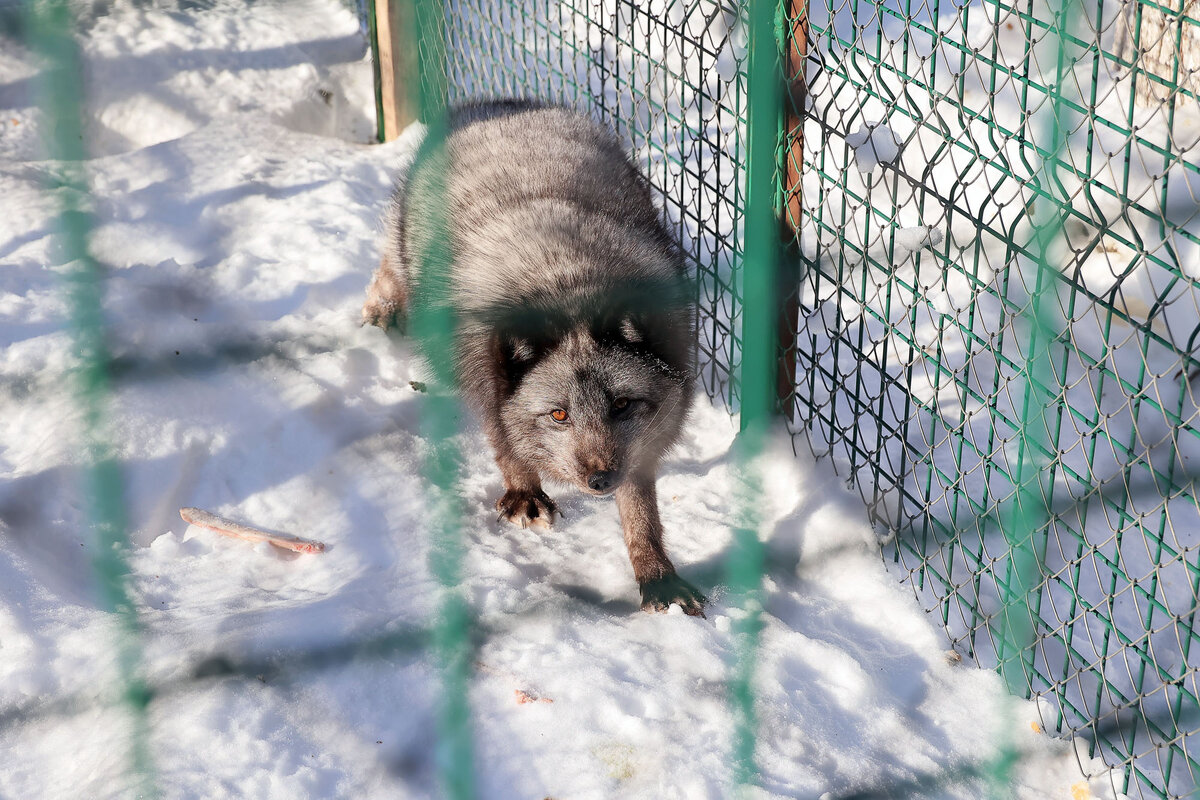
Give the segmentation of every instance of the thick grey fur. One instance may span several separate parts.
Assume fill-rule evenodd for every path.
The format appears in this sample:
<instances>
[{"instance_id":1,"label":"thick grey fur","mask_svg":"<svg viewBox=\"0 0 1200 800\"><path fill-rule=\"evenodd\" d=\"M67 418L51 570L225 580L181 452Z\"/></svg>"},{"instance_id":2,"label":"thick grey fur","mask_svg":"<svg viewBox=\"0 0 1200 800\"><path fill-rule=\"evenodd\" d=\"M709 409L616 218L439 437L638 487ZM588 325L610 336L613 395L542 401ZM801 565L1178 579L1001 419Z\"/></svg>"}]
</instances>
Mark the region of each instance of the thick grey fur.
<instances>
[{"instance_id":1,"label":"thick grey fur","mask_svg":"<svg viewBox=\"0 0 1200 800\"><path fill-rule=\"evenodd\" d=\"M523 526L549 527L557 508L541 487L542 478L572 485L591 495L615 494L631 561L646 610L663 610L676 602L689 614L702 615L704 596L677 575L665 551L654 486L659 461L678 439L693 396L694 296L680 249L653 203L650 187L610 130L575 111L523 101L499 101L463 106L452 112L443 150L424 146L398 188L386 216L385 253L369 289L362 320L386 328L426 304L449 302L457 315L453 354L457 382L468 405L480 416L503 476L506 493L496 502L502 518ZM451 250L448 270L423 265L441 219ZM555 421L555 410L567 412L566 421Z\"/></svg>"}]
</instances>

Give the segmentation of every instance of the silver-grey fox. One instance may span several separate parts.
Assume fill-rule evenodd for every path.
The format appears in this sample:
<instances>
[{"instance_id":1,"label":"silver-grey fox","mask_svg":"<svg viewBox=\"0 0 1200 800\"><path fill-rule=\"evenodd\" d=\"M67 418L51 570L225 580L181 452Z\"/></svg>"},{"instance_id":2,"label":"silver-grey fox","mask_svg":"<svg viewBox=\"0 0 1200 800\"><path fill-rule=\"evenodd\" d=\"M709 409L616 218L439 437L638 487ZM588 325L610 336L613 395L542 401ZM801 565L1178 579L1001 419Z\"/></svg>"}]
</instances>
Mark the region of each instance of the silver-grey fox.
<instances>
[{"instance_id":1,"label":"silver-grey fox","mask_svg":"<svg viewBox=\"0 0 1200 800\"><path fill-rule=\"evenodd\" d=\"M664 549L655 485L659 461L678 438L693 395L694 298L680 249L653 203L650 188L610 130L571 110L511 99L463 106L452 111L443 149L423 148L397 189L387 214L385 252L368 290L362 321L386 328L440 293L457 313L453 355L457 383L467 403L480 416L503 477L505 492L496 504L501 517L521 526L549 527L557 507L542 489L543 477L570 484L595 497L615 493L625 540L645 610L665 610L674 602L690 615L703 615L704 595L678 576ZM448 275L434 276L420 258L437 234L429 208L439 202L450 256Z\"/></svg>"}]
</instances>

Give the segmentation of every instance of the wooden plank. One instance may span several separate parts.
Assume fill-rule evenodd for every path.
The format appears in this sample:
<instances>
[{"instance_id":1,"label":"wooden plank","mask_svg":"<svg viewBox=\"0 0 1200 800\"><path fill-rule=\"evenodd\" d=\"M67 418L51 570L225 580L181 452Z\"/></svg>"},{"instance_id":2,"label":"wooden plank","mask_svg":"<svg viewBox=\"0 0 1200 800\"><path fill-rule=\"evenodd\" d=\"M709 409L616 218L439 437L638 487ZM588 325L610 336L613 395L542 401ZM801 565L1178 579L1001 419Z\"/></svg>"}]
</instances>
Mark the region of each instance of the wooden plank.
<instances>
[{"instance_id":1,"label":"wooden plank","mask_svg":"<svg viewBox=\"0 0 1200 800\"><path fill-rule=\"evenodd\" d=\"M808 50L808 39L807 0L788 0L788 20L789 30L787 51L785 55L785 67L788 86L789 101L785 103L785 133L786 139L784 173L784 219L787 233L798 233L802 209L801 194L801 178L803 163L803 129L802 114L807 101L807 86L804 68Z\"/></svg>"},{"instance_id":2,"label":"wooden plank","mask_svg":"<svg viewBox=\"0 0 1200 800\"><path fill-rule=\"evenodd\" d=\"M381 133L383 141L393 141L416 117L415 54L407 42L405 34L411 24L411 0L373 0L375 27L379 99L378 108L382 118Z\"/></svg>"},{"instance_id":3,"label":"wooden plank","mask_svg":"<svg viewBox=\"0 0 1200 800\"><path fill-rule=\"evenodd\" d=\"M803 164L803 114L807 99L807 87L804 69L808 50L809 29L807 15L807 0L787 0L788 37L784 61L788 91L784 106L783 132L784 136L782 175L783 187L781 236L783 240L781 251L789 268L781 271L783 306L780 310L777 333L778 339L777 394L780 410L787 417L791 418L796 381L797 351L796 341L799 318L798 281L799 252L798 241L802 209L801 179Z\"/></svg>"},{"instance_id":4,"label":"wooden plank","mask_svg":"<svg viewBox=\"0 0 1200 800\"><path fill-rule=\"evenodd\" d=\"M1134 64L1144 73L1160 78L1162 83L1140 74L1136 81L1136 100L1140 105L1149 106L1161 105L1171 101L1188 102L1189 98L1175 89L1200 95L1200 11L1200 0L1169 0L1165 2L1150 2L1146 0L1125 0L1116 24L1115 51L1125 60Z\"/></svg>"}]
</instances>

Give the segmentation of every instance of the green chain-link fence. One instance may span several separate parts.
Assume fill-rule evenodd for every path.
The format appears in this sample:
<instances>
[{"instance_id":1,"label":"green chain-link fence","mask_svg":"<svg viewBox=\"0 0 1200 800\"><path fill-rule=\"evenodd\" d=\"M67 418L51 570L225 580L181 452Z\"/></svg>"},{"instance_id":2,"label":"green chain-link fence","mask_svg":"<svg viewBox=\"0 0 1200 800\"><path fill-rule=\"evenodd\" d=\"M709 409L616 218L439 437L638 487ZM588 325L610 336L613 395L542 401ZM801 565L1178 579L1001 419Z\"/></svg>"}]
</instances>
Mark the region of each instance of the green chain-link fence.
<instances>
[{"instance_id":1,"label":"green chain-link fence","mask_svg":"<svg viewBox=\"0 0 1200 800\"><path fill-rule=\"evenodd\" d=\"M860 490L890 542L884 550L964 653L1001 670L1014 691L1048 697L1046 728L1082 736L1123 778L1130 796L1183 797L1196 792L1197 656L1192 653L1200 569L1200 516L1194 491L1200 439L1196 400L1200 375L1200 108L1200 5L1143 0L1046 2L822 2L783 4L775 25L791 91L777 197L790 232L796 379L788 410L798 442L831 459ZM685 2L509 4L482 1L453 4L450 25L452 95L526 94L591 108L623 133L648 167L700 276L700 352L707 391L737 406L743 305L735 245L745 204L746 43L735 4Z\"/></svg>"},{"instance_id":2,"label":"green chain-link fence","mask_svg":"<svg viewBox=\"0 0 1200 800\"><path fill-rule=\"evenodd\" d=\"M1130 796L1185 797L1198 789L1197 592L1200 581L1200 513L1195 494L1200 441L1200 166L1200 107L1200 5L1091 0L1063 3L810 4L802 191L799 372L794 405L796 428L838 463L896 537L887 552L962 651L989 665L999 663L1014 689L1052 698L1047 726L1087 737L1109 764L1123 767ZM1028 596L1030 639L1020 643L997 633L1000 607L1015 588ZM1038 520L1021 508L1021 493L1031 491L1045 511ZM1040 325L1029 323L1038 298Z\"/></svg>"},{"instance_id":3,"label":"green chain-link fence","mask_svg":"<svg viewBox=\"0 0 1200 800\"><path fill-rule=\"evenodd\" d=\"M733 4L634 2L515 3L469 0L450 5L448 13L449 67L453 99L499 95L531 96L562 102L592 111L619 132L642 160L680 232L687 253L700 276L701 327L699 341L707 391L714 397L737 398L734 378L740 366L741 293L733 277L741 215L747 201L744 182L746 121L748 114L746 76L747 32L739 21L739 8Z\"/></svg>"}]
</instances>

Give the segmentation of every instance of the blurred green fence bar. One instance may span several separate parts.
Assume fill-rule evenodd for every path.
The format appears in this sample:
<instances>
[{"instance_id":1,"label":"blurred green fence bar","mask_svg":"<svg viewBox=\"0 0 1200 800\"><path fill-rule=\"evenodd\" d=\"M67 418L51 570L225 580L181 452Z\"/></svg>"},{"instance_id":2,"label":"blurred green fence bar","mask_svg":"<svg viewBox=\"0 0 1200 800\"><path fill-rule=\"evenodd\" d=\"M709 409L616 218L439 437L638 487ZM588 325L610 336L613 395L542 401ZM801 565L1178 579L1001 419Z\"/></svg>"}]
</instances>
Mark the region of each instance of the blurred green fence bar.
<instances>
[{"instance_id":1,"label":"blurred green fence bar","mask_svg":"<svg viewBox=\"0 0 1200 800\"><path fill-rule=\"evenodd\" d=\"M139 797L158 796L149 741L147 711L152 697L143 672L140 622L127 582L129 571L125 555L128 545L123 479L109 442L109 415L111 410L110 361L103 310L104 272L88 250L91 225L82 120L83 74L70 6L65 0L39 0L25 4L28 41L45 58L45 67L39 75L38 98L47 120L46 152L54 162L45 187L60 202L59 235L66 261L72 265L64 277L68 302L69 324L79 361L71 380L79 407L83 450L83 493L91 526L92 565L103 608L114 615L118 702L127 707L132 721L129 748L130 792Z\"/></svg>"},{"instance_id":2,"label":"blurred green fence bar","mask_svg":"<svg viewBox=\"0 0 1200 800\"><path fill-rule=\"evenodd\" d=\"M460 454L453 440L462 411L453 393L456 378L451 359L436 355L452 352L456 316L446 293L449 281L423 280L423 299L413 310L411 329L435 374L435 389L428 395L422 417L422 430L432 450L425 464L425 475L435 488L436 498L428 518L431 541L430 569L441 588L440 610L433 626L433 643L441 673L438 715L439 727L435 750L436 766L444 796L457 800L475 797L472 735L468 691L472 668L471 613L462 589L462 507L458 484ZM400 31L408 48L416 51L415 87L409 86L408 97L416 96L420 121L426 126L421 157L438 160L447 132L447 91L446 50L442 4L423 0L407 0L406 19L413 20L413 28ZM419 254L421 275L448 276L452 257L446 220L437 210L443 206L433 202L428 208L435 218L425 221L435 233L425 251ZM444 175L431 174L430 190L445 196Z\"/></svg>"},{"instance_id":3,"label":"blurred green fence bar","mask_svg":"<svg viewBox=\"0 0 1200 800\"><path fill-rule=\"evenodd\" d=\"M734 718L733 779L740 796L748 796L757 779L755 756L757 721L755 710L754 671L762 625L762 586L765 555L755 509L762 485L753 459L760 453L772 414L776 411L777 326L781 307L776 293L779 232L776 208L782 82L779 45L775 34L776 6L774 0L756 0L747 7L748 42L746 203L739 251L742 295L742 349L739 460L743 475L740 494L742 526L736 528L727 567L730 605L740 613L732 629L736 655L730 679L730 701Z\"/></svg>"}]
</instances>

